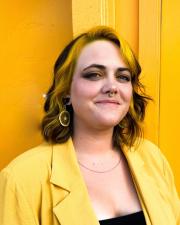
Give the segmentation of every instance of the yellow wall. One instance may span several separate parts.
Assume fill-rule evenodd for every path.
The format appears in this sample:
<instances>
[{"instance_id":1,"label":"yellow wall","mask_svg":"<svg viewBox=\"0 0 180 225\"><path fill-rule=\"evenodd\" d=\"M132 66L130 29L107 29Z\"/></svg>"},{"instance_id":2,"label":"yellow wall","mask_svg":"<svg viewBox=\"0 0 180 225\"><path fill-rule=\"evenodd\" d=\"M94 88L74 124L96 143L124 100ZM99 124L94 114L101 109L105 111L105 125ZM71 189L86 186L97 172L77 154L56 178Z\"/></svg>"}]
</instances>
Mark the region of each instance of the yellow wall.
<instances>
[{"instance_id":1,"label":"yellow wall","mask_svg":"<svg viewBox=\"0 0 180 225\"><path fill-rule=\"evenodd\" d=\"M134 52L138 55L139 41L139 1L137 0L116 0L115 15L116 15L115 20L115 27L116 29L130 44Z\"/></svg>"},{"instance_id":2,"label":"yellow wall","mask_svg":"<svg viewBox=\"0 0 180 225\"><path fill-rule=\"evenodd\" d=\"M41 143L41 138L39 128L40 121L42 116L43 94L49 86L52 76L52 68L55 60L63 46L72 39L72 23L71 0L40 1L32 0L28 1L18 0L8 0L1 3L0 12L0 25L1 29L0 42L0 66L1 70L0 89L0 135L1 139L0 144L0 168L4 167L12 158L31 147Z\"/></svg>"},{"instance_id":3,"label":"yellow wall","mask_svg":"<svg viewBox=\"0 0 180 225\"><path fill-rule=\"evenodd\" d=\"M153 0L149 1L143 0L139 0L139 60L142 68L141 79L146 88L146 92L153 98L153 101L148 104L144 126L145 130L145 137L149 139L155 143L155 144L159 145L159 107L160 97L159 93L160 85L160 48L161 26L161 0Z\"/></svg>"},{"instance_id":4,"label":"yellow wall","mask_svg":"<svg viewBox=\"0 0 180 225\"><path fill-rule=\"evenodd\" d=\"M72 0L72 12L73 34L75 35L84 31L88 29L93 26L100 25L107 25L115 28L131 45L134 51L138 54L138 24L139 20L138 15L138 0L93 0L89 1L79 0Z\"/></svg>"},{"instance_id":5,"label":"yellow wall","mask_svg":"<svg viewBox=\"0 0 180 225\"><path fill-rule=\"evenodd\" d=\"M167 158L173 170L178 191L180 192L179 162L180 154L178 149L179 143L178 143L180 119L179 115L180 111L179 103L180 101L180 91L179 87L180 79L179 59L180 49L180 39L179 16L180 2L177 0L170 1L154 0L151 1L139 0L139 57L143 70L143 80L148 92L153 97L154 102L150 103L148 109L146 119L146 137L147 137L158 145Z\"/></svg>"},{"instance_id":6,"label":"yellow wall","mask_svg":"<svg viewBox=\"0 0 180 225\"><path fill-rule=\"evenodd\" d=\"M159 143L160 147L168 158L175 174L175 178L179 192L180 192L180 171L179 164L180 154L179 141L180 133L179 135L180 119L180 56L180 27L179 23L180 1L178 0L171 1L162 1L162 25L161 48L161 65L160 88L160 130Z\"/></svg>"}]
</instances>

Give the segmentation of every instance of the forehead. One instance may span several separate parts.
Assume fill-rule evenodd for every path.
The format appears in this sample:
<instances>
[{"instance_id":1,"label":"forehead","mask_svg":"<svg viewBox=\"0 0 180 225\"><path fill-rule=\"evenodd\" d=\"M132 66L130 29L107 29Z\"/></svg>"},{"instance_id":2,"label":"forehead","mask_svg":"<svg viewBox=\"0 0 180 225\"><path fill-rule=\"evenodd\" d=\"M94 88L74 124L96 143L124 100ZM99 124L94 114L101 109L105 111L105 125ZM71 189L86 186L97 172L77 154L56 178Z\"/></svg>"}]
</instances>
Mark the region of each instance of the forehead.
<instances>
[{"instance_id":1,"label":"forehead","mask_svg":"<svg viewBox=\"0 0 180 225\"><path fill-rule=\"evenodd\" d=\"M91 64L101 64L105 66L126 66L120 52L120 48L113 43L109 41L105 40L98 40L88 44L84 47L83 47L77 60L77 64L76 67L79 68L85 67Z\"/></svg>"}]
</instances>

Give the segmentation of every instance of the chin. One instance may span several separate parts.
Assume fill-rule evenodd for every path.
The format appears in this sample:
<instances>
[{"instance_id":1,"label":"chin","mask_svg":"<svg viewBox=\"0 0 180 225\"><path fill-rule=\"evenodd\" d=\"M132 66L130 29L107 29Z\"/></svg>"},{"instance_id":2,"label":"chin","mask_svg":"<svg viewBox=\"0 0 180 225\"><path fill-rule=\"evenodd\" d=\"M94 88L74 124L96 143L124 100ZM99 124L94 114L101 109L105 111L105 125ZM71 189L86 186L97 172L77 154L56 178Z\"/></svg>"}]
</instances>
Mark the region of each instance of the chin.
<instances>
[{"instance_id":1,"label":"chin","mask_svg":"<svg viewBox=\"0 0 180 225\"><path fill-rule=\"evenodd\" d=\"M101 121L103 120L98 120L98 122L96 122L96 123L99 129L101 126L102 128L107 129L113 128L117 125L119 124L120 120L116 120L116 121L108 119L109 120L105 120Z\"/></svg>"}]
</instances>

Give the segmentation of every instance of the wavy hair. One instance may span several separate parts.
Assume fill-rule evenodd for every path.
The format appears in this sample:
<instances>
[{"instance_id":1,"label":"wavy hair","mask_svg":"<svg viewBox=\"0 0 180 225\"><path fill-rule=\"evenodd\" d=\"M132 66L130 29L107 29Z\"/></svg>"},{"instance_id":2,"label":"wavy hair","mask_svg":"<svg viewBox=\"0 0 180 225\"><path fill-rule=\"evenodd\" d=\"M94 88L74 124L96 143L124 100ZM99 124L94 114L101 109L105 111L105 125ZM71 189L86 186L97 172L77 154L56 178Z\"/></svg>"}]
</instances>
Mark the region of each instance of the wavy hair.
<instances>
[{"instance_id":1,"label":"wavy hair","mask_svg":"<svg viewBox=\"0 0 180 225\"><path fill-rule=\"evenodd\" d=\"M144 87L140 81L139 78L141 72L141 68L133 52L126 41L121 37L117 34L115 30L109 27L103 26L99 26L93 28L86 32L78 36L74 39L67 45L59 56L54 66L54 76L52 85L47 93L46 101L44 106L45 114L41 124L42 134L45 140L52 143L61 143L66 141L69 137L73 135L73 109L71 105L69 105L65 108L70 112L70 123L68 127L64 127L60 124L59 119L59 114L64 108L64 101L70 90L73 75L78 58L83 47L92 42L98 40L106 40L111 42L118 46L121 55L123 59L129 68L131 73L131 80L133 89L133 93L132 98L130 105L129 110L126 115L122 120L119 125L114 126L113 139L113 145L117 147L122 147L123 145L132 146L138 138L143 137L143 130L141 124L144 119L145 115L145 111L147 103L151 98L144 93Z\"/></svg>"}]
</instances>

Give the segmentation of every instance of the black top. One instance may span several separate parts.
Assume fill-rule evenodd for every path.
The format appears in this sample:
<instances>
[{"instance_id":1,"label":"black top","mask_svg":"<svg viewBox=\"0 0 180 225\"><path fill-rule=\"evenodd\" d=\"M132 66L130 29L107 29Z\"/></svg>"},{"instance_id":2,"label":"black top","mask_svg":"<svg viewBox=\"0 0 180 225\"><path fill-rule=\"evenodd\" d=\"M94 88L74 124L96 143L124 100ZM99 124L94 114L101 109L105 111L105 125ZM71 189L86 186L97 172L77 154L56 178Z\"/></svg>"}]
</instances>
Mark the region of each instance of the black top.
<instances>
[{"instance_id":1,"label":"black top","mask_svg":"<svg viewBox=\"0 0 180 225\"><path fill-rule=\"evenodd\" d=\"M134 213L118 217L102 220L99 221L100 225L146 225L145 218L143 212L144 211L141 211Z\"/></svg>"}]
</instances>

